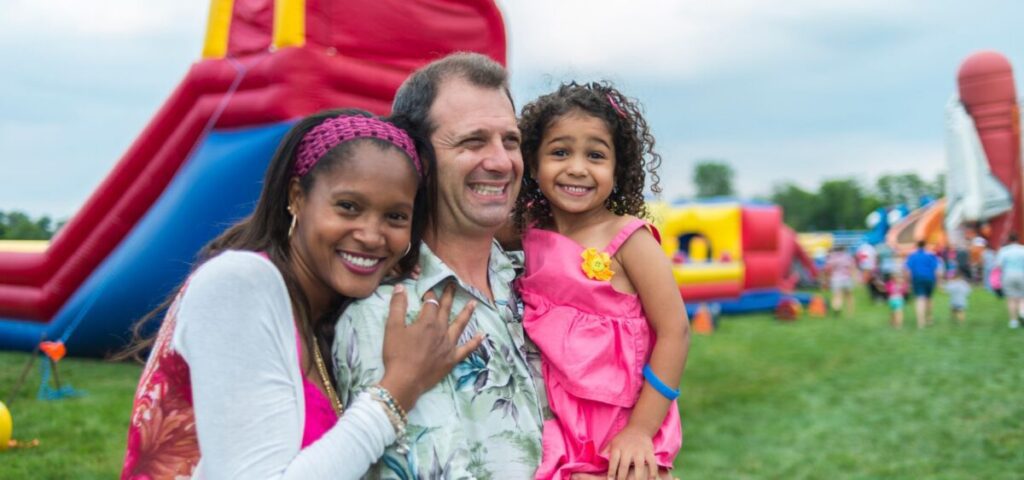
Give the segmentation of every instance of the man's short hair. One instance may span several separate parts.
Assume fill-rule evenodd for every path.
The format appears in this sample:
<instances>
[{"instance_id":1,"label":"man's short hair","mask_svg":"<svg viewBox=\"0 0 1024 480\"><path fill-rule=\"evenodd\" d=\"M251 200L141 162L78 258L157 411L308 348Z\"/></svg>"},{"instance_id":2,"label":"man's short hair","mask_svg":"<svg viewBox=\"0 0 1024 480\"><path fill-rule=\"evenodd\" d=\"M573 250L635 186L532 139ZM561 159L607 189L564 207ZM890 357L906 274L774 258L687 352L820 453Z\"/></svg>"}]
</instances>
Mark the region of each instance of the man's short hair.
<instances>
[{"instance_id":1,"label":"man's short hair","mask_svg":"<svg viewBox=\"0 0 1024 480\"><path fill-rule=\"evenodd\" d=\"M457 52L430 63L416 71L405 80L396 93L392 106L392 114L404 117L413 124L424 138L428 138L437 128L428 115L442 82L450 78L461 78L478 87L504 90L515 110L508 84L508 74L504 67L485 55L469 52Z\"/></svg>"}]
</instances>

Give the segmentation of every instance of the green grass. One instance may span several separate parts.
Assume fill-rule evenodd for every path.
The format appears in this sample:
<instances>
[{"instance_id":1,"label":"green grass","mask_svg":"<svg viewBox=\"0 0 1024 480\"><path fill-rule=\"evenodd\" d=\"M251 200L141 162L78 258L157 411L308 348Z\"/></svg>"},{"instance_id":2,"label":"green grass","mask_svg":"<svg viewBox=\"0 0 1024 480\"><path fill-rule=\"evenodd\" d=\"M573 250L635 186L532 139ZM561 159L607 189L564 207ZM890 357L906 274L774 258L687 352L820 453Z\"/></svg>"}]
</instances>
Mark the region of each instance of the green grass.
<instances>
[{"instance_id":1,"label":"green grass","mask_svg":"<svg viewBox=\"0 0 1024 480\"><path fill-rule=\"evenodd\" d=\"M54 401L37 400L36 396L40 382L39 361L35 364L19 394L9 405L14 423L13 437L21 442L39 439L38 447L12 449L0 453L0 479L118 479L123 461L130 410L141 367L131 363L115 363L96 360L68 358L60 362L61 381L85 392L85 396ZM0 401L6 401L29 356L23 353L0 352Z\"/></svg>"},{"instance_id":2,"label":"green grass","mask_svg":"<svg viewBox=\"0 0 1024 480\"><path fill-rule=\"evenodd\" d=\"M864 292L859 292L856 316L849 318L802 319L792 324L778 323L766 315L726 318L712 336L694 338L682 389L681 407L685 434L684 448L676 463L683 478L964 478L1023 478L1024 469L1024 332L1008 330L1004 304L986 291L974 291L966 325L958 327L949 318L947 299L941 295L935 301L935 325L922 331L916 330L914 314L908 309L903 330L888 327L888 311L883 305L869 306Z\"/></svg>"},{"instance_id":3,"label":"green grass","mask_svg":"<svg viewBox=\"0 0 1024 480\"><path fill-rule=\"evenodd\" d=\"M793 323L778 323L766 314L725 318L714 336L695 336L682 389L681 405L686 439L676 465L681 478L819 478L996 479L1024 477L1024 331L1009 331L1003 304L986 292L975 291L965 327L951 324L944 295L936 301L936 325L920 332L914 326L914 314L908 309L903 331L888 328L888 313L884 305L870 306L860 291L856 315L850 318L803 319ZM0 452L0 477L5 479L38 478L116 478L121 467L129 411L140 368L134 365L68 358L61 363L62 379L89 394L81 398L52 401L34 400L39 380L37 368L11 406L18 440L40 439L39 447ZM24 354L0 352L0 395L6 395L28 357Z\"/></svg>"}]
</instances>

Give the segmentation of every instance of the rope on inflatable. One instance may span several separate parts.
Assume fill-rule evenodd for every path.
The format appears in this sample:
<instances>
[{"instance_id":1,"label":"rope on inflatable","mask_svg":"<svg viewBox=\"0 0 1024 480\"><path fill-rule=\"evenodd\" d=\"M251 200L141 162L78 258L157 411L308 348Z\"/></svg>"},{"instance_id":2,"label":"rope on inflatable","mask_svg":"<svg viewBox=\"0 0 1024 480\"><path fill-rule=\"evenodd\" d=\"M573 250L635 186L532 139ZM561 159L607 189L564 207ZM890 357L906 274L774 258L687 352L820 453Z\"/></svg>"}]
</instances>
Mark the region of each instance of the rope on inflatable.
<instances>
[{"instance_id":1,"label":"rope on inflatable","mask_svg":"<svg viewBox=\"0 0 1024 480\"><path fill-rule=\"evenodd\" d=\"M245 65L238 61L233 56L229 56L225 59L236 71L236 76L226 92L222 97L217 107L212 114L204 127L202 133L197 138L189 152L187 158L191 158L196 148L202 143L202 139L206 138L214 129L219 119L228 105L233 96L240 87L241 83L248 73L249 69ZM265 53L262 57L254 66L267 57Z\"/></svg>"},{"instance_id":2,"label":"rope on inflatable","mask_svg":"<svg viewBox=\"0 0 1024 480\"><path fill-rule=\"evenodd\" d=\"M188 157L191 157L202 142L214 129L218 120L225 110L234 93L237 91L248 72L248 68L244 65L233 58L229 57L226 59L236 71L236 76L229 88L210 117L203 129L202 133L198 136L189 151ZM104 290L103 288L98 288L93 291L85 306L81 309L76 317L64 331L59 340L66 344L71 336L91 309Z\"/></svg>"},{"instance_id":3,"label":"rope on inflatable","mask_svg":"<svg viewBox=\"0 0 1024 480\"><path fill-rule=\"evenodd\" d=\"M58 400L64 398L77 397L84 396L87 392L75 389L70 385L62 385L58 383L56 387L51 386L51 377L55 377L56 373L55 369L51 369L51 361L44 361L40 363L41 377L41 383L37 395L37 399L42 400Z\"/></svg>"},{"instance_id":4,"label":"rope on inflatable","mask_svg":"<svg viewBox=\"0 0 1024 480\"><path fill-rule=\"evenodd\" d=\"M57 361L52 358L41 362L40 369L41 381L37 396L38 400L56 400L64 398L84 396L87 392L74 389L71 385L60 383L57 367ZM236 71L235 78L206 123L202 131L190 149L187 158L192 156L205 138L214 130L218 121L242 83L249 70L246 66L232 57L225 58ZM61 344L66 344L105 290L104 288L97 288L92 291L85 303L71 323L65 328L58 341Z\"/></svg>"}]
</instances>

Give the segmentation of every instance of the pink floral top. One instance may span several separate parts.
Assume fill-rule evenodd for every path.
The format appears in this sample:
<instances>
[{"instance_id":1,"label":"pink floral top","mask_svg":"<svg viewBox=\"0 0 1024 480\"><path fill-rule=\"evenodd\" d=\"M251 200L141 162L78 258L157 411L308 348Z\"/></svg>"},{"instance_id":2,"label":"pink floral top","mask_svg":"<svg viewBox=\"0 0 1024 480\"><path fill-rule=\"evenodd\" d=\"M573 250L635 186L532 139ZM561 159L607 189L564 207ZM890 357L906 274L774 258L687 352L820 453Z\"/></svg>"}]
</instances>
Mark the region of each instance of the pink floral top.
<instances>
[{"instance_id":1,"label":"pink floral top","mask_svg":"<svg viewBox=\"0 0 1024 480\"><path fill-rule=\"evenodd\" d=\"M153 479L191 477L201 457L198 443L189 366L183 357L172 348L171 342L175 328L182 294L187 287L187 281L168 310L140 379L131 416L122 479ZM303 387L305 410L302 449L313 443L334 426L338 419L328 399L313 382L303 378ZM300 367L302 355L301 341L296 334Z\"/></svg>"},{"instance_id":2,"label":"pink floral top","mask_svg":"<svg viewBox=\"0 0 1024 480\"><path fill-rule=\"evenodd\" d=\"M181 356L169 347L176 322L181 292L169 309L160 329L148 361L143 371L137 390L129 427L126 456L121 479L146 479L190 477L199 461L200 455L195 428L195 421L188 365Z\"/></svg>"}]
</instances>

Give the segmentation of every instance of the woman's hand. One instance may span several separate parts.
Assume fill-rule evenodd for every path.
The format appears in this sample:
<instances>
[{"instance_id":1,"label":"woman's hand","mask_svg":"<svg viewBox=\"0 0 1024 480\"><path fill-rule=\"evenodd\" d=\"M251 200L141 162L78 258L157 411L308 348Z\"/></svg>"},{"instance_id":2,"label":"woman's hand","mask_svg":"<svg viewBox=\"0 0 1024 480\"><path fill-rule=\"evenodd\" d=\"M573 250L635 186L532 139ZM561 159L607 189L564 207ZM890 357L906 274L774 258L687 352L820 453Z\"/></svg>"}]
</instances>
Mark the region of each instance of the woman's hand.
<instances>
[{"instance_id":1,"label":"woman's hand","mask_svg":"<svg viewBox=\"0 0 1024 480\"><path fill-rule=\"evenodd\" d=\"M614 478L618 480L625 480L630 472L632 466L636 480L658 479L658 466L654 454L653 442L651 436L636 428L628 425L611 440L607 447L609 458L609 469L607 478Z\"/></svg>"},{"instance_id":2,"label":"woman's hand","mask_svg":"<svg viewBox=\"0 0 1024 480\"><path fill-rule=\"evenodd\" d=\"M458 346L458 339L472 315L476 302L470 301L449 326L449 321L454 295L454 287L450 284L445 288L439 303L431 292L425 296L418 319L410 325L406 325L405 320L408 304L404 285L397 285L393 292L385 333L382 355L385 372L380 385L389 392L406 412L411 409L420 395L435 385L483 342L485 336L478 334L464 345Z\"/></svg>"}]
</instances>

